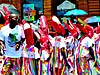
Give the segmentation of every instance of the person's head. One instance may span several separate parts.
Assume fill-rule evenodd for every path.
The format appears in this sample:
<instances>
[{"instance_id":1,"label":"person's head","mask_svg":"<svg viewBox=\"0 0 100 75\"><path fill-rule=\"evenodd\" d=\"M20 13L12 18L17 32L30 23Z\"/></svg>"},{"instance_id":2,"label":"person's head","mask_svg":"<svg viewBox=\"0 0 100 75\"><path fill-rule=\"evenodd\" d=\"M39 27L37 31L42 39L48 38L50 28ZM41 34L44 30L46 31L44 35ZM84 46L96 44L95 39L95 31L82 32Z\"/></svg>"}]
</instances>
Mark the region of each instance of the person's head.
<instances>
[{"instance_id":1,"label":"person's head","mask_svg":"<svg viewBox=\"0 0 100 75\"><path fill-rule=\"evenodd\" d=\"M44 34L48 34L48 27L47 20L46 16L42 15L40 18L40 27Z\"/></svg>"},{"instance_id":2,"label":"person's head","mask_svg":"<svg viewBox=\"0 0 100 75\"><path fill-rule=\"evenodd\" d=\"M14 26L18 24L18 16L15 14L11 14L10 13L9 18L10 25L13 25Z\"/></svg>"}]
</instances>

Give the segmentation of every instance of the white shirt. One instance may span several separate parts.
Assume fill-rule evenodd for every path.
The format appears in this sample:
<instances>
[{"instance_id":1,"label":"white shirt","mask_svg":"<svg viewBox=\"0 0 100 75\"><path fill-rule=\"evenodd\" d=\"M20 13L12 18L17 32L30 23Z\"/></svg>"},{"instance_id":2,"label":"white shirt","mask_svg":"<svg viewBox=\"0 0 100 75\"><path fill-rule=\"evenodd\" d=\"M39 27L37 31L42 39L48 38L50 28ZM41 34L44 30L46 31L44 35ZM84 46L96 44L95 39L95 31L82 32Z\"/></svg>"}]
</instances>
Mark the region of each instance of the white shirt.
<instances>
[{"instance_id":1,"label":"white shirt","mask_svg":"<svg viewBox=\"0 0 100 75\"><path fill-rule=\"evenodd\" d=\"M88 47L92 46L93 42L89 37L86 37L82 40L81 45L85 47Z\"/></svg>"},{"instance_id":2,"label":"white shirt","mask_svg":"<svg viewBox=\"0 0 100 75\"><path fill-rule=\"evenodd\" d=\"M8 57L17 58L21 57L22 53L22 47L21 45L18 51L15 50L16 41L17 42L21 40L21 38L25 38L24 32L22 26L16 25L16 27L12 29L8 26L10 25L5 25L7 26L2 27L0 31L0 40L4 41L5 43L5 45L6 51L4 55Z\"/></svg>"},{"instance_id":3,"label":"white shirt","mask_svg":"<svg viewBox=\"0 0 100 75\"><path fill-rule=\"evenodd\" d=\"M87 56L88 58L89 54L89 50L84 49L86 48L89 49L87 48L92 47L93 42L89 37L85 37L82 41L81 44L83 47L82 54L81 52L81 57Z\"/></svg>"}]
</instances>

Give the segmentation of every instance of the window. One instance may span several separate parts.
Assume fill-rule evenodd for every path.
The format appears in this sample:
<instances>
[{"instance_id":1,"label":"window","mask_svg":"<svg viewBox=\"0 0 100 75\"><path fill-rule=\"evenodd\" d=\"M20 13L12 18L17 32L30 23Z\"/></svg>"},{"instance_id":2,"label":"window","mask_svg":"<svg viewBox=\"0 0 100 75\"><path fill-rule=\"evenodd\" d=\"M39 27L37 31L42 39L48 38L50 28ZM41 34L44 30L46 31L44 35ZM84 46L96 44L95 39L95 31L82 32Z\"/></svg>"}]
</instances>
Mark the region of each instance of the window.
<instances>
[{"instance_id":1,"label":"window","mask_svg":"<svg viewBox=\"0 0 100 75\"><path fill-rule=\"evenodd\" d=\"M24 3L23 6L25 6L28 10L27 12L30 12L30 10L32 11L32 14L30 13L30 14L29 13L24 13L24 18L26 18L27 17L27 21L33 21L33 20L36 20L39 19L40 15L43 14L43 0L26 0ZM23 8L23 12L24 12L24 10L26 10L25 8ZM34 15L34 17L32 17L32 14ZM27 4L27 6L25 4ZM32 7L31 7L32 4ZM30 8L32 8L30 9ZM29 7L28 7L29 6ZM28 15L28 16L27 16ZM30 18L30 19L29 19Z\"/></svg>"}]
</instances>

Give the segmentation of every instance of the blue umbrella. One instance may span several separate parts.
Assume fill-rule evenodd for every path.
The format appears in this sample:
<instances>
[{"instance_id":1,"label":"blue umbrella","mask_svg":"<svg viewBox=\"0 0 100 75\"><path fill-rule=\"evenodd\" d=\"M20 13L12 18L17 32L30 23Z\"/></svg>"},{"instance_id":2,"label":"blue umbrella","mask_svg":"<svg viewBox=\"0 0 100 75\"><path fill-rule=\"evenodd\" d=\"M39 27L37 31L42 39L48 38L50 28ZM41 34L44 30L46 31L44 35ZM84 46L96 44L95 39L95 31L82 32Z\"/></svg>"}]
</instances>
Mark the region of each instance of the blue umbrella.
<instances>
[{"instance_id":1,"label":"blue umbrella","mask_svg":"<svg viewBox=\"0 0 100 75\"><path fill-rule=\"evenodd\" d=\"M91 23L100 22L100 16L91 16L93 17L86 18L84 21L87 23Z\"/></svg>"},{"instance_id":2,"label":"blue umbrella","mask_svg":"<svg viewBox=\"0 0 100 75\"><path fill-rule=\"evenodd\" d=\"M79 9L72 9L74 10L70 10L63 15L65 16L69 16L74 15L75 16L82 15L86 15L88 13L86 11Z\"/></svg>"}]
</instances>

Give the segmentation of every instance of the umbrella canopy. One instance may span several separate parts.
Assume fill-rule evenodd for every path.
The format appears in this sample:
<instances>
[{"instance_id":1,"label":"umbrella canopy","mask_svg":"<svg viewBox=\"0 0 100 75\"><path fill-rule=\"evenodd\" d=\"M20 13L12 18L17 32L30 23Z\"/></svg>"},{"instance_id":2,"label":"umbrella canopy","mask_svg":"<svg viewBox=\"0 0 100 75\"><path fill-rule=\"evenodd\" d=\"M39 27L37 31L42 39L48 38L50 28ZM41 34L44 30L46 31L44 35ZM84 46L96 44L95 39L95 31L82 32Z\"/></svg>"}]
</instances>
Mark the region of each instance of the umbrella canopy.
<instances>
[{"instance_id":1,"label":"umbrella canopy","mask_svg":"<svg viewBox=\"0 0 100 75\"><path fill-rule=\"evenodd\" d=\"M65 1L59 5L57 6L57 10L63 10L74 9L75 8L75 4L71 3L72 2L65 0L67 1Z\"/></svg>"},{"instance_id":2,"label":"umbrella canopy","mask_svg":"<svg viewBox=\"0 0 100 75\"><path fill-rule=\"evenodd\" d=\"M6 13L4 9L3 10L4 5L10 13L11 14L15 14L19 16L20 14L18 10L12 5L10 4L6 4L2 3L1 5L0 3L0 10L1 10L5 13Z\"/></svg>"},{"instance_id":3,"label":"umbrella canopy","mask_svg":"<svg viewBox=\"0 0 100 75\"><path fill-rule=\"evenodd\" d=\"M70 10L63 15L65 16L69 16L74 15L75 16L82 15L86 15L87 13L87 12L81 9L72 9L74 10Z\"/></svg>"},{"instance_id":4,"label":"umbrella canopy","mask_svg":"<svg viewBox=\"0 0 100 75\"><path fill-rule=\"evenodd\" d=\"M64 16L62 15L66 13L66 11L64 10L58 10L57 12L57 16Z\"/></svg>"},{"instance_id":5,"label":"umbrella canopy","mask_svg":"<svg viewBox=\"0 0 100 75\"><path fill-rule=\"evenodd\" d=\"M91 23L100 22L100 16L91 16L93 17L86 18L84 21L84 22L89 23Z\"/></svg>"}]
</instances>

